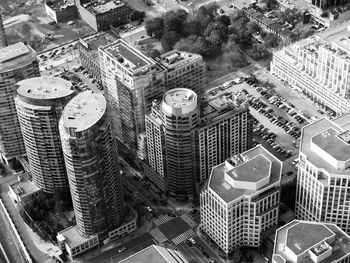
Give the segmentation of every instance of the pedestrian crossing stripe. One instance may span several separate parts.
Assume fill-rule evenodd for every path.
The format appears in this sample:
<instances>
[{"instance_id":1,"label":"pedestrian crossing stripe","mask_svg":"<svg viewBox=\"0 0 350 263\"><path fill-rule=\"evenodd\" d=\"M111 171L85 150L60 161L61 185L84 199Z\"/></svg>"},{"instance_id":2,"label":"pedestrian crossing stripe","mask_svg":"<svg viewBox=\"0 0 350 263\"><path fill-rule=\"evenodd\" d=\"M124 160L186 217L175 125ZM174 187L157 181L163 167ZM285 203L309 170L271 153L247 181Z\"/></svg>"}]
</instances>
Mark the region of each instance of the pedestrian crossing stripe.
<instances>
[{"instance_id":1,"label":"pedestrian crossing stripe","mask_svg":"<svg viewBox=\"0 0 350 263\"><path fill-rule=\"evenodd\" d=\"M189 238L194 236L195 234L195 232L191 229L190 229L185 232L176 237L177 238L172 239L172 242L176 245L177 245L183 242Z\"/></svg>"}]
</instances>

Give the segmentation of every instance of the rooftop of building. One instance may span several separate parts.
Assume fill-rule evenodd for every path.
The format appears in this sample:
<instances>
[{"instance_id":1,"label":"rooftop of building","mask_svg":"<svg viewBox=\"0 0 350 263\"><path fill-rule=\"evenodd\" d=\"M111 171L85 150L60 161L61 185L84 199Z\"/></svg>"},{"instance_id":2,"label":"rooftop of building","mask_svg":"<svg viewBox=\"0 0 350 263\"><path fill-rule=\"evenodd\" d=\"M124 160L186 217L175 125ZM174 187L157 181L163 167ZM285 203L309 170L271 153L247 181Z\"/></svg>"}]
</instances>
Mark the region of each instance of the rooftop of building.
<instances>
[{"instance_id":1,"label":"rooftop of building","mask_svg":"<svg viewBox=\"0 0 350 263\"><path fill-rule=\"evenodd\" d=\"M179 252L156 245L152 245L140 251L121 261L119 262L122 263L175 263L188 263L188 262Z\"/></svg>"},{"instance_id":2,"label":"rooftop of building","mask_svg":"<svg viewBox=\"0 0 350 263\"><path fill-rule=\"evenodd\" d=\"M350 237L338 227L333 224L313 222L295 220L280 228L276 232L275 245L273 253L273 259L277 262L296 263L288 253L287 247L296 257L308 251L317 252L317 248L320 248L319 252L322 254L328 246L322 246L324 242L332 248L331 254L320 262L334 262L350 253ZM310 257L303 257L303 263L315 263Z\"/></svg>"},{"instance_id":3,"label":"rooftop of building","mask_svg":"<svg viewBox=\"0 0 350 263\"><path fill-rule=\"evenodd\" d=\"M197 96L195 92L189 89L183 88L175 88L168 91L163 95L162 104L162 109L167 112L170 113L177 111L181 112L182 114L186 114L191 112L195 110L197 107Z\"/></svg>"},{"instance_id":4,"label":"rooftop of building","mask_svg":"<svg viewBox=\"0 0 350 263\"><path fill-rule=\"evenodd\" d=\"M155 65L155 61L152 59L146 56L139 50L134 47L122 39L119 39L114 42L110 44L100 48L103 51L108 54L113 58L115 58L116 62L120 64L124 67L132 71L142 70Z\"/></svg>"},{"instance_id":5,"label":"rooftop of building","mask_svg":"<svg viewBox=\"0 0 350 263\"><path fill-rule=\"evenodd\" d=\"M45 77L41 76L41 77L30 78L21 81L16 84L18 87L17 92L20 96L32 99L49 100L63 98L72 95L75 91L72 86L72 83L68 81L61 78L55 77Z\"/></svg>"},{"instance_id":6,"label":"rooftop of building","mask_svg":"<svg viewBox=\"0 0 350 263\"><path fill-rule=\"evenodd\" d=\"M98 48L112 43L118 39L120 38L114 34L110 32L106 32L104 33L95 35L94 37L90 38L87 40L80 39L79 42L81 45L88 49L89 54L94 57L98 58Z\"/></svg>"},{"instance_id":7,"label":"rooftop of building","mask_svg":"<svg viewBox=\"0 0 350 263\"><path fill-rule=\"evenodd\" d=\"M30 195L39 191L40 191L40 188L35 185L32 181L27 178L20 176L18 177L18 181L10 185L10 186L13 190L18 196L23 196Z\"/></svg>"},{"instance_id":8,"label":"rooftop of building","mask_svg":"<svg viewBox=\"0 0 350 263\"><path fill-rule=\"evenodd\" d=\"M160 58L156 61L158 61L164 66L168 68L181 68L181 66L183 66L187 65L196 61L203 60L202 56L201 55L187 52L184 51L172 50L160 56Z\"/></svg>"},{"instance_id":9,"label":"rooftop of building","mask_svg":"<svg viewBox=\"0 0 350 263\"><path fill-rule=\"evenodd\" d=\"M201 101L201 118L212 117L215 119L215 117L220 115L226 112L232 112L232 110L239 111L239 110L247 108L247 98L245 94L242 90L237 90L236 86L232 84L232 86L225 89L220 89L220 87L214 88L216 94L212 95L207 93L203 101Z\"/></svg>"},{"instance_id":10,"label":"rooftop of building","mask_svg":"<svg viewBox=\"0 0 350 263\"><path fill-rule=\"evenodd\" d=\"M19 67L23 66L27 61L31 61L36 60L36 54L34 50L29 46L25 45L22 41L17 43L0 49L0 71L4 71L13 69Z\"/></svg>"},{"instance_id":11,"label":"rooftop of building","mask_svg":"<svg viewBox=\"0 0 350 263\"><path fill-rule=\"evenodd\" d=\"M261 154L260 154L247 161L240 164L236 166L232 169L228 171L227 172L228 175L236 180L241 181L252 182L256 182L260 181L271 174L271 163L266 157Z\"/></svg>"},{"instance_id":12,"label":"rooftop of building","mask_svg":"<svg viewBox=\"0 0 350 263\"><path fill-rule=\"evenodd\" d=\"M71 6L75 6L73 2L72 1L64 0L48 0L45 2L47 6L48 6L52 9L56 11L61 10L63 10Z\"/></svg>"},{"instance_id":13,"label":"rooftop of building","mask_svg":"<svg viewBox=\"0 0 350 263\"><path fill-rule=\"evenodd\" d=\"M282 162L278 159L261 145L257 145L257 146L239 155L241 160L247 163L247 166L240 170L240 172L254 172L250 175L245 175L249 177L248 183L252 181L256 182L259 180L268 179L267 184L257 190L253 190L245 188L239 188L228 182L225 176L232 168L228 168L227 162L232 163L232 158L214 167L208 181L208 187L214 191L218 195L227 203L231 202L244 196L251 196L271 185L278 183L281 179L282 167ZM270 164L270 170L268 171L264 168L262 172L257 169L249 168L249 165L260 169L262 164L267 163L267 160ZM255 158L261 155L264 159L260 158ZM241 177L246 176L242 174Z\"/></svg>"},{"instance_id":14,"label":"rooftop of building","mask_svg":"<svg viewBox=\"0 0 350 263\"><path fill-rule=\"evenodd\" d=\"M349 131L341 132L338 131L340 130L336 130L332 127L318 134L311 138L312 142L326 152L331 156L336 159L341 161L345 161L350 159L350 152L349 147L350 149L349 140Z\"/></svg>"},{"instance_id":15,"label":"rooftop of building","mask_svg":"<svg viewBox=\"0 0 350 263\"><path fill-rule=\"evenodd\" d=\"M321 167L331 174L338 174L342 175L349 174L348 166L346 169L339 169L339 167L334 167L329 160L324 157L330 156L339 161L350 159L350 147L342 140L347 140L346 134L350 124L350 112L344 116L331 120L323 118L316 121L303 127L300 146L300 152L307 156L308 161L320 169ZM313 143L317 146L328 155L322 155L319 150L313 148ZM340 138L339 135L343 135L344 138Z\"/></svg>"},{"instance_id":16,"label":"rooftop of building","mask_svg":"<svg viewBox=\"0 0 350 263\"><path fill-rule=\"evenodd\" d=\"M91 13L96 14L102 14L121 7L126 5L125 4L123 1L117 0L91 0L91 1L82 5L85 8Z\"/></svg>"},{"instance_id":17,"label":"rooftop of building","mask_svg":"<svg viewBox=\"0 0 350 263\"><path fill-rule=\"evenodd\" d=\"M63 125L67 128L75 128L77 133L88 129L97 123L102 117L105 114L107 105L106 100L102 94L97 94L90 91L87 91L80 93L76 96L66 105L62 114Z\"/></svg>"},{"instance_id":18,"label":"rooftop of building","mask_svg":"<svg viewBox=\"0 0 350 263\"><path fill-rule=\"evenodd\" d=\"M65 241L66 244L71 248L75 247L96 237L97 236L85 236L80 233L77 228L77 226L72 226L63 230L58 233L58 236L61 235L64 237Z\"/></svg>"}]
</instances>

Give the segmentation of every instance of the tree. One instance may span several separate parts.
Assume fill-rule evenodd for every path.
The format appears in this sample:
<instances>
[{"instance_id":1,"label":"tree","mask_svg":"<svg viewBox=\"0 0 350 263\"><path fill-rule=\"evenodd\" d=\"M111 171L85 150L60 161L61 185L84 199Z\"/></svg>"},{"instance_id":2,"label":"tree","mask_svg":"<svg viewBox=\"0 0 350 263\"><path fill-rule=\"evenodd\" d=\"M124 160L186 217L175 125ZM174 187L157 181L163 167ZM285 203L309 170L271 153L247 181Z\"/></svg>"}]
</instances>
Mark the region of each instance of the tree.
<instances>
[{"instance_id":1,"label":"tree","mask_svg":"<svg viewBox=\"0 0 350 263\"><path fill-rule=\"evenodd\" d=\"M278 46L280 41L279 37L275 34L271 33L267 33L265 37L263 38L267 47L271 47L273 48Z\"/></svg>"},{"instance_id":2,"label":"tree","mask_svg":"<svg viewBox=\"0 0 350 263\"><path fill-rule=\"evenodd\" d=\"M231 23L230 17L225 15L220 16L217 20L218 21L225 25L225 26L229 26Z\"/></svg>"},{"instance_id":3,"label":"tree","mask_svg":"<svg viewBox=\"0 0 350 263\"><path fill-rule=\"evenodd\" d=\"M244 55L241 51L237 50L236 51L232 51L228 53L227 54L227 55L231 61L234 67L236 67L240 68L246 66L248 63L245 56Z\"/></svg>"},{"instance_id":4,"label":"tree","mask_svg":"<svg viewBox=\"0 0 350 263\"><path fill-rule=\"evenodd\" d=\"M250 52L251 57L255 60L259 60L266 57L269 54L265 46L265 45L258 43L254 43Z\"/></svg>"},{"instance_id":5,"label":"tree","mask_svg":"<svg viewBox=\"0 0 350 263\"><path fill-rule=\"evenodd\" d=\"M184 26L187 16L187 15L186 11L182 10L184 11L177 10L176 12L174 11L169 11L164 14L163 18L164 24L164 28L165 32L174 31L178 34L181 35L185 34L184 33Z\"/></svg>"},{"instance_id":6,"label":"tree","mask_svg":"<svg viewBox=\"0 0 350 263\"><path fill-rule=\"evenodd\" d=\"M313 29L312 29L311 25L305 25L301 22L299 22L295 27L295 28L292 33L293 33L293 35L292 37L294 41L300 40L308 37L314 34L315 30Z\"/></svg>"},{"instance_id":7,"label":"tree","mask_svg":"<svg viewBox=\"0 0 350 263\"><path fill-rule=\"evenodd\" d=\"M178 49L178 50L190 52L198 54L204 56L209 54L209 51L208 44L204 37L200 36L192 35L188 37L180 40L175 44L174 49Z\"/></svg>"},{"instance_id":8,"label":"tree","mask_svg":"<svg viewBox=\"0 0 350 263\"><path fill-rule=\"evenodd\" d=\"M250 34L251 34L255 33L260 32L260 28L259 27L255 22L251 21L249 21L246 25L246 27Z\"/></svg>"},{"instance_id":9,"label":"tree","mask_svg":"<svg viewBox=\"0 0 350 263\"><path fill-rule=\"evenodd\" d=\"M173 49L173 47L177 41L178 42L180 39L179 33L178 35L176 31L166 31L162 37L161 39L161 43L163 48L165 52L167 52Z\"/></svg>"},{"instance_id":10,"label":"tree","mask_svg":"<svg viewBox=\"0 0 350 263\"><path fill-rule=\"evenodd\" d=\"M279 4L277 0L262 0L261 2L266 5L267 9L271 10L276 9L280 8L279 7Z\"/></svg>"},{"instance_id":11,"label":"tree","mask_svg":"<svg viewBox=\"0 0 350 263\"><path fill-rule=\"evenodd\" d=\"M145 13L144 11L132 10L130 14L130 20L133 21L137 20L142 19L145 17Z\"/></svg>"},{"instance_id":12,"label":"tree","mask_svg":"<svg viewBox=\"0 0 350 263\"><path fill-rule=\"evenodd\" d=\"M163 18L161 17L156 17L156 18L146 21L145 27L147 34L148 35L155 38L160 39L163 35L164 31L164 27Z\"/></svg>"},{"instance_id":13,"label":"tree","mask_svg":"<svg viewBox=\"0 0 350 263\"><path fill-rule=\"evenodd\" d=\"M216 22L211 22L207 27L204 32L204 36L205 36L207 41L213 46L217 46L222 44L223 42L227 40L227 26L226 26L222 23L218 21L214 21Z\"/></svg>"},{"instance_id":14,"label":"tree","mask_svg":"<svg viewBox=\"0 0 350 263\"><path fill-rule=\"evenodd\" d=\"M160 57L161 54L159 50L155 49L152 49L149 54L150 57L154 59L158 57Z\"/></svg>"},{"instance_id":15,"label":"tree","mask_svg":"<svg viewBox=\"0 0 350 263\"><path fill-rule=\"evenodd\" d=\"M203 34L203 30L202 26L200 22L194 19L187 21L184 29L186 36L195 35L201 35Z\"/></svg>"}]
</instances>

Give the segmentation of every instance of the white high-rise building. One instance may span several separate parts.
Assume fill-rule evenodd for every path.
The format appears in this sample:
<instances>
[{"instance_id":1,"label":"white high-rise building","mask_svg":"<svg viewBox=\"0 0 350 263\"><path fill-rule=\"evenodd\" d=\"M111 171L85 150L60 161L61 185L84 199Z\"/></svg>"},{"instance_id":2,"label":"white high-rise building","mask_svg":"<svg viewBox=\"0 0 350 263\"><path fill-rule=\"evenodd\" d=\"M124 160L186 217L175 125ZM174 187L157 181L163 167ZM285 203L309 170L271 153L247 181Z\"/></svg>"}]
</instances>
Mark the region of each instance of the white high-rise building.
<instances>
[{"instance_id":1,"label":"white high-rise building","mask_svg":"<svg viewBox=\"0 0 350 263\"><path fill-rule=\"evenodd\" d=\"M350 150L350 112L336 119L332 120L324 118L318 120L302 128L299 158L296 195L296 205L295 210L297 219L304 220L330 223L334 223L348 233L350 233Z\"/></svg>"},{"instance_id":2,"label":"white high-rise building","mask_svg":"<svg viewBox=\"0 0 350 263\"><path fill-rule=\"evenodd\" d=\"M275 75L284 81L288 82L291 87L302 91L314 100L337 113L338 114L343 114L350 111L350 35L348 32L348 36L343 36L329 42L317 36L311 37L281 49L273 53L273 59L271 62L271 73Z\"/></svg>"},{"instance_id":3,"label":"white high-rise building","mask_svg":"<svg viewBox=\"0 0 350 263\"><path fill-rule=\"evenodd\" d=\"M61 78L40 77L23 80L17 83L17 95L15 98L15 102L22 133L33 181L37 187L41 188L44 192L52 194L59 190L69 190L68 181L64 161L58 125L64 106L76 95L75 91L71 83Z\"/></svg>"},{"instance_id":4,"label":"white high-rise building","mask_svg":"<svg viewBox=\"0 0 350 263\"><path fill-rule=\"evenodd\" d=\"M248 246L257 247L261 244L262 238L262 233L266 230L276 225L278 221L280 197L280 183L282 171L282 162L268 151L260 145L255 147L241 154L234 156L213 168L212 172L201 193L200 198L201 227L222 250L226 253L230 253L234 249L241 246Z\"/></svg>"},{"instance_id":5,"label":"white high-rise building","mask_svg":"<svg viewBox=\"0 0 350 263\"><path fill-rule=\"evenodd\" d=\"M350 237L335 224L304 221L295 220L283 226L276 231L274 249L272 259L272 263L302 263L348 263L350 260Z\"/></svg>"}]
</instances>

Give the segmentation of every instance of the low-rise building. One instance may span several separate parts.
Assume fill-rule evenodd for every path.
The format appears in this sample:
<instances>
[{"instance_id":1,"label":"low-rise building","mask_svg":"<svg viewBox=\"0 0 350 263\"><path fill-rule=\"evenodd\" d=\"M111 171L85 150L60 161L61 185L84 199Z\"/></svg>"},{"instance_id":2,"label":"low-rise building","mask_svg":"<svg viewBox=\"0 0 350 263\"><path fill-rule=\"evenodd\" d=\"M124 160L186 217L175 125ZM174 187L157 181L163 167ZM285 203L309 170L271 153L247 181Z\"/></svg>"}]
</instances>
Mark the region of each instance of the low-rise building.
<instances>
[{"instance_id":1,"label":"low-rise building","mask_svg":"<svg viewBox=\"0 0 350 263\"><path fill-rule=\"evenodd\" d=\"M45 2L45 9L48 16L49 16L57 23L65 22L66 21L77 18L77 8L74 3L67 0L49 0Z\"/></svg>"},{"instance_id":2,"label":"low-rise building","mask_svg":"<svg viewBox=\"0 0 350 263\"><path fill-rule=\"evenodd\" d=\"M276 35L282 39L285 43L291 42L291 37L292 33L289 29L290 25L287 25L280 22L276 18L272 19L266 16L262 13L252 8L245 7L241 9L244 13L250 20L254 22L263 30L268 33L272 33Z\"/></svg>"},{"instance_id":3,"label":"low-rise building","mask_svg":"<svg viewBox=\"0 0 350 263\"><path fill-rule=\"evenodd\" d=\"M188 262L183 255L179 251L168 248L165 248L161 246L156 245L152 245L140 251L121 261L119 262L122 263L176 263L188 263Z\"/></svg>"},{"instance_id":4,"label":"low-rise building","mask_svg":"<svg viewBox=\"0 0 350 263\"><path fill-rule=\"evenodd\" d=\"M81 254L98 246L99 244L99 240L98 235L92 235L90 236L86 235L82 235L78 230L76 226L72 226L70 227L65 229L59 232L56 238L57 238L58 245L61 251L65 251L73 258L80 254Z\"/></svg>"},{"instance_id":5,"label":"low-rise building","mask_svg":"<svg viewBox=\"0 0 350 263\"><path fill-rule=\"evenodd\" d=\"M111 25L114 26L120 25L126 23L129 19L131 10L127 3L119 0L107 0L97 1L81 0L77 0L76 3L80 17L92 28L96 31L107 30L109 29Z\"/></svg>"},{"instance_id":6,"label":"low-rise building","mask_svg":"<svg viewBox=\"0 0 350 263\"><path fill-rule=\"evenodd\" d=\"M301 262L306 263L317 263L321 262L328 263L345 263L350 261L350 238L347 234L334 224L295 220L278 229L276 232L275 242L272 261L274 263L297 263Z\"/></svg>"},{"instance_id":7,"label":"low-rise building","mask_svg":"<svg viewBox=\"0 0 350 263\"><path fill-rule=\"evenodd\" d=\"M14 201L23 205L29 202L35 197L36 197L40 194L41 190L41 189L34 184L29 178L31 177L29 172L17 176L18 181L14 183L9 185L9 195Z\"/></svg>"},{"instance_id":8,"label":"low-rise building","mask_svg":"<svg viewBox=\"0 0 350 263\"><path fill-rule=\"evenodd\" d=\"M244 246L259 247L261 244L263 232L277 225L278 221L280 197L280 185L282 170L282 162L263 147L260 145L257 146L241 154L233 156L222 163L214 167L210 176L200 195L200 203L201 227L220 248L226 253L230 253L237 247Z\"/></svg>"}]
</instances>

